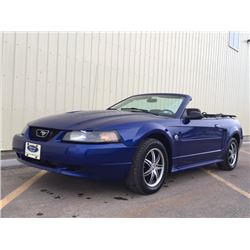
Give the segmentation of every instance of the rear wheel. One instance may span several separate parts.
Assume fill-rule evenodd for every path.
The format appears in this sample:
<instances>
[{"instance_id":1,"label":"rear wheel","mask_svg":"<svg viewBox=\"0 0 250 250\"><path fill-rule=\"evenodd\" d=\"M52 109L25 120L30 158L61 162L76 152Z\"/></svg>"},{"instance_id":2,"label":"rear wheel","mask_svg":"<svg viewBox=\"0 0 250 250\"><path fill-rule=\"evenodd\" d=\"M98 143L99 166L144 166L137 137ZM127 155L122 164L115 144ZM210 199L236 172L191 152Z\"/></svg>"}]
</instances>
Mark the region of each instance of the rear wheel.
<instances>
[{"instance_id":1,"label":"rear wheel","mask_svg":"<svg viewBox=\"0 0 250 250\"><path fill-rule=\"evenodd\" d=\"M224 161L220 163L218 163L219 168L223 170L230 171L234 169L236 167L238 158L238 154L239 146L237 140L234 138L232 138L229 143L227 149L227 150L224 157Z\"/></svg>"},{"instance_id":2,"label":"rear wheel","mask_svg":"<svg viewBox=\"0 0 250 250\"><path fill-rule=\"evenodd\" d=\"M155 139L147 139L140 144L135 154L129 174L126 180L126 185L127 183L128 188L137 193L144 194L151 194L158 191L161 187L164 181L165 175L168 168L168 158L166 150L163 144L159 141Z\"/></svg>"}]
</instances>

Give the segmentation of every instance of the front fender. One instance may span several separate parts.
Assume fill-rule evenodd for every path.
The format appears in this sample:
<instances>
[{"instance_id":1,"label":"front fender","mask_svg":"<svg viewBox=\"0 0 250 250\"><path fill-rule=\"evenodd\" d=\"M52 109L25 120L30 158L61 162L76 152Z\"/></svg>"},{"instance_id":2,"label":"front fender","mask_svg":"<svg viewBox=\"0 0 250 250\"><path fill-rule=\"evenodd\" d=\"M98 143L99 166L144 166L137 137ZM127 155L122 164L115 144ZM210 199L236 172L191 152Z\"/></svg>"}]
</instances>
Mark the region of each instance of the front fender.
<instances>
[{"instance_id":1,"label":"front fender","mask_svg":"<svg viewBox=\"0 0 250 250\"><path fill-rule=\"evenodd\" d=\"M140 128L137 132L133 140L134 145L136 146L143 140L147 138L151 137L155 135L161 135L163 139L163 140L167 140L172 149L174 140L172 135L168 129L159 124L154 123L152 124L147 124Z\"/></svg>"}]
</instances>

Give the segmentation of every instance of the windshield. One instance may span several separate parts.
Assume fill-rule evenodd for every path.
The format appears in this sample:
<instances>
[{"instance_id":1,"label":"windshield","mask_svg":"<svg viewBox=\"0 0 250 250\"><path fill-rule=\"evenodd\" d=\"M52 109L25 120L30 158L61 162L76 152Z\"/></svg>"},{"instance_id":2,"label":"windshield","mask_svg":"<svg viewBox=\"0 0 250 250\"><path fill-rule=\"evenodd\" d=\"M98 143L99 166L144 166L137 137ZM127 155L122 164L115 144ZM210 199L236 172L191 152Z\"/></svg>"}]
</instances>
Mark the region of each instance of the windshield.
<instances>
[{"instance_id":1,"label":"windshield","mask_svg":"<svg viewBox=\"0 0 250 250\"><path fill-rule=\"evenodd\" d=\"M151 114L173 117L175 117L176 113L180 107L182 103L184 98L183 96L171 95L165 94L167 95L155 95L151 94L153 95L143 95L133 96L120 102L109 108L110 109L120 110L121 111L140 112L153 113Z\"/></svg>"}]
</instances>

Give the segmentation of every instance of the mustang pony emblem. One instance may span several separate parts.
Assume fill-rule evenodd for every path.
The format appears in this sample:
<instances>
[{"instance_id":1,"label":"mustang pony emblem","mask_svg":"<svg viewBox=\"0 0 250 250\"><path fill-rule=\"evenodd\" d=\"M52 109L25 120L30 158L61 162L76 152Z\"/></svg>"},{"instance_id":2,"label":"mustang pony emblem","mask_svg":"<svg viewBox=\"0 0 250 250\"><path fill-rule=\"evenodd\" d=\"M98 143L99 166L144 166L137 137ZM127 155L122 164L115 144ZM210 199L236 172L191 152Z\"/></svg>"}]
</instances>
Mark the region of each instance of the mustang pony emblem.
<instances>
[{"instance_id":1,"label":"mustang pony emblem","mask_svg":"<svg viewBox=\"0 0 250 250\"><path fill-rule=\"evenodd\" d=\"M38 137L42 137L43 138L47 136L49 132L49 130L39 129L37 129L36 132L36 136Z\"/></svg>"}]
</instances>

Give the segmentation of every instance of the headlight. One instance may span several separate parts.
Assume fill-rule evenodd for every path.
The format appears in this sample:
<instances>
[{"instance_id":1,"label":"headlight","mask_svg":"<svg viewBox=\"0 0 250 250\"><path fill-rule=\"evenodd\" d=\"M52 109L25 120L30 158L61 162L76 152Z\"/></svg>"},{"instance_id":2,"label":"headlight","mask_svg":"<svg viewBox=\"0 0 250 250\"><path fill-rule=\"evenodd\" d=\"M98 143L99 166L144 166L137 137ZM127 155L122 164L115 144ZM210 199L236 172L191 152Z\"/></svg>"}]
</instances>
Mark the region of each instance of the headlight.
<instances>
[{"instance_id":1,"label":"headlight","mask_svg":"<svg viewBox=\"0 0 250 250\"><path fill-rule=\"evenodd\" d=\"M28 128L27 124L23 129L21 133L21 135L24 135L25 133Z\"/></svg>"},{"instance_id":2,"label":"headlight","mask_svg":"<svg viewBox=\"0 0 250 250\"><path fill-rule=\"evenodd\" d=\"M90 143L100 143L115 142L119 142L119 137L116 131L94 131L90 132L86 131L70 131L72 132L67 132L63 138L63 141L75 142Z\"/></svg>"}]
</instances>

